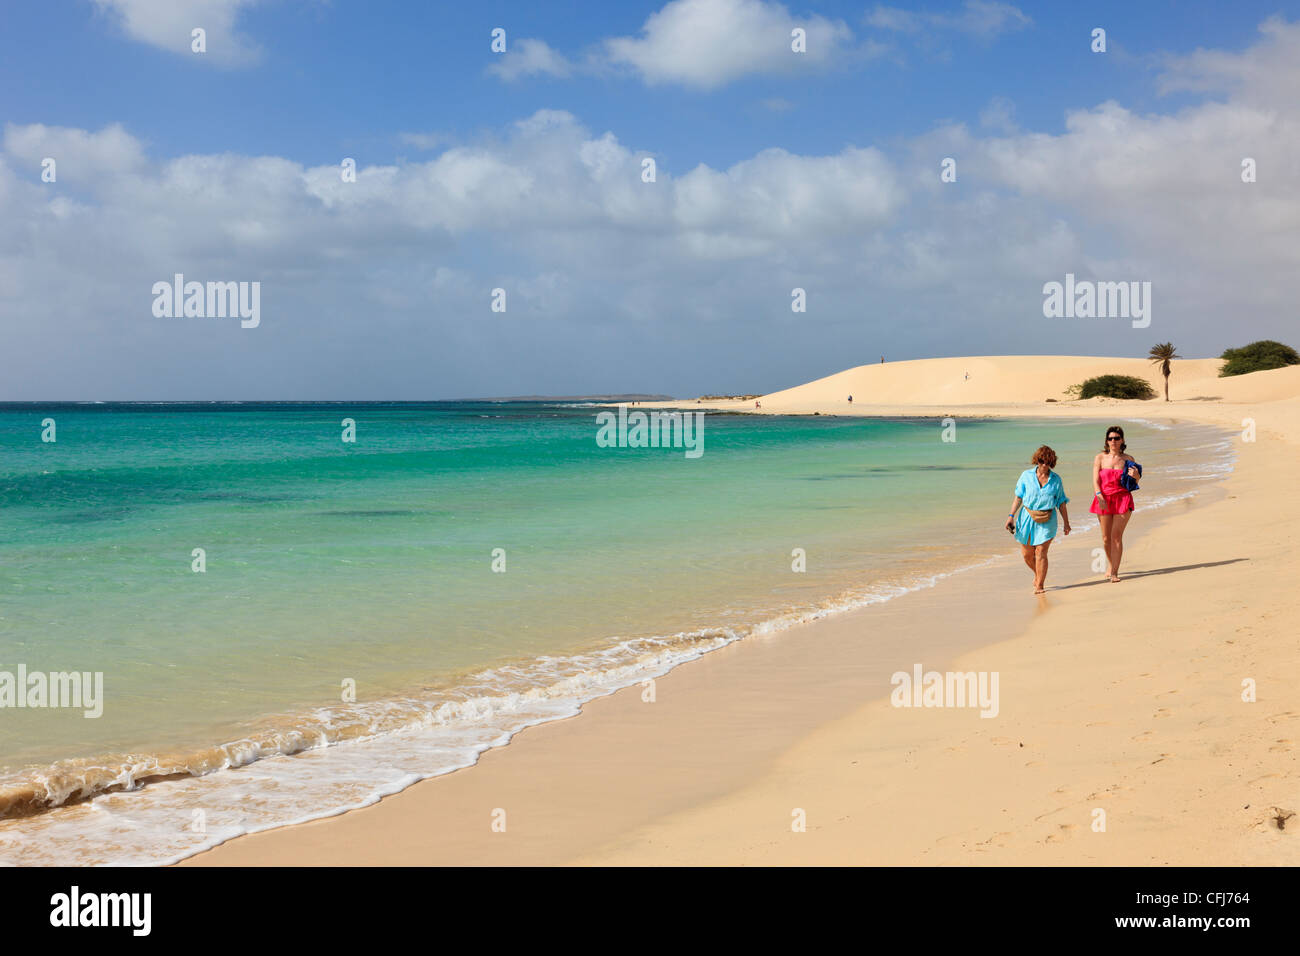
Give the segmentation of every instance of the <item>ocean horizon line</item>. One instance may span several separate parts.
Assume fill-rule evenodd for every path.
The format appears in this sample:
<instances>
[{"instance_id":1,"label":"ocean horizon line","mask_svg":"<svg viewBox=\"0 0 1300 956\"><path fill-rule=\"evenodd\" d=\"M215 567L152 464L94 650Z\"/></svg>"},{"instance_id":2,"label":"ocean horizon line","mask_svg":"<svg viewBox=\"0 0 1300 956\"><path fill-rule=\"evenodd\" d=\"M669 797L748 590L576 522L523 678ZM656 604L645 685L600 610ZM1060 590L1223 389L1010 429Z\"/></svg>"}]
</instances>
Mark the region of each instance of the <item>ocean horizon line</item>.
<instances>
[{"instance_id":1,"label":"ocean horizon line","mask_svg":"<svg viewBox=\"0 0 1300 956\"><path fill-rule=\"evenodd\" d=\"M162 405L424 405L432 404L589 402L604 403L623 401L675 401L688 399L664 394L630 393L624 394L501 396L431 399L133 399L86 400L82 399L0 400L0 408L37 406L42 407L54 406L135 405L157 406Z\"/></svg>"}]
</instances>

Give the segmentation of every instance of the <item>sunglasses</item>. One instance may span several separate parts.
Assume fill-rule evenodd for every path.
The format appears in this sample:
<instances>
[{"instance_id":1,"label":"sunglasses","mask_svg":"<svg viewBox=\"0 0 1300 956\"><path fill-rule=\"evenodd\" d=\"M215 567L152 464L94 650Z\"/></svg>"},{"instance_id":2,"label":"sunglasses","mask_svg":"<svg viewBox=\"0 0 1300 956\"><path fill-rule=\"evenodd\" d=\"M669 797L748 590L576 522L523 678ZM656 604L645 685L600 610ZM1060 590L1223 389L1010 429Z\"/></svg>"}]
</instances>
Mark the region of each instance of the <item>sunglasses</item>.
<instances>
[{"instance_id":1,"label":"sunglasses","mask_svg":"<svg viewBox=\"0 0 1300 956\"><path fill-rule=\"evenodd\" d=\"M1109 441L1121 441L1123 440L1122 436L1108 436L1107 439Z\"/></svg>"}]
</instances>

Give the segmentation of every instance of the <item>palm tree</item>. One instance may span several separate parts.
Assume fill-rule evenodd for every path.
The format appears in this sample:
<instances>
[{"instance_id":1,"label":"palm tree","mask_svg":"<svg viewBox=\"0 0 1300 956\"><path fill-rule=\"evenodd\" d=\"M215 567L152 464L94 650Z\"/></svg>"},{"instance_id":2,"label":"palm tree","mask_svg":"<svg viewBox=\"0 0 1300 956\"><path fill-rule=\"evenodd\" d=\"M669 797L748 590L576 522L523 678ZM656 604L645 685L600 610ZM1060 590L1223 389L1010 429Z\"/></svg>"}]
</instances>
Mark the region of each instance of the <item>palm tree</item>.
<instances>
[{"instance_id":1,"label":"palm tree","mask_svg":"<svg viewBox=\"0 0 1300 956\"><path fill-rule=\"evenodd\" d=\"M1176 354L1175 348L1172 343L1162 343L1151 346L1149 357L1153 364L1161 365L1161 369L1165 382L1165 401L1169 402L1169 379L1171 371L1171 361L1181 357Z\"/></svg>"}]
</instances>

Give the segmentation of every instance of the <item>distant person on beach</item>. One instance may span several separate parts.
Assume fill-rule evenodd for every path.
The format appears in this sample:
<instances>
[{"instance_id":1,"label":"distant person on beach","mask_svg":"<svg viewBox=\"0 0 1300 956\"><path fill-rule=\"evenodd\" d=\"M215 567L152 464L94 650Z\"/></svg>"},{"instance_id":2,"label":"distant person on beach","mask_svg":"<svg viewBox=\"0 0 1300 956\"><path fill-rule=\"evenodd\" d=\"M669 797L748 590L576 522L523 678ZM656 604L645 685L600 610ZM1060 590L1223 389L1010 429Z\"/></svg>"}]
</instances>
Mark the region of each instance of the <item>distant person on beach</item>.
<instances>
[{"instance_id":1,"label":"distant person on beach","mask_svg":"<svg viewBox=\"0 0 1300 956\"><path fill-rule=\"evenodd\" d=\"M852 395L848 395L848 403L852 405L853 399Z\"/></svg>"},{"instance_id":2,"label":"distant person on beach","mask_svg":"<svg viewBox=\"0 0 1300 956\"><path fill-rule=\"evenodd\" d=\"M1138 489L1137 480L1142 475L1142 467L1125 450L1124 431L1119 425L1107 429L1103 450L1095 456L1093 471L1094 498L1089 511L1099 516L1103 538L1103 547L1107 558L1109 579L1113 584L1120 581L1119 571L1123 550L1123 535L1135 506L1131 492Z\"/></svg>"},{"instance_id":3,"label":"distant person on beach","mask_svg":"<svg viewBox=\"0 0 1300 956\"><path fill-rule=\"evenodd\" d=\"M884 364L884 359L883 354L880 358L880 363L883 364Z\"/></svg>"},{"instance_id":4,"label":"distant person on beach","mask_svg":"<svg viewBox=\"0 0 1300 956\"><path fill-rule=\"evenodd\" d=\"M1057 462L1056 453L1046 445L1037 448L1031 459L1031 467L1021 474L1014 491L1013 510L1009 515L1005 527L1014 534L1021 547L1023 560L1034 574L1034 594L1043 594L1048 567L1048 549L1057 532L1056 510L1059 509L1063 525L1063 534L1070 535L1071 527L1065 506L1068 501L1060 477L1052 470Z\"/></svg>"}]
</instances>

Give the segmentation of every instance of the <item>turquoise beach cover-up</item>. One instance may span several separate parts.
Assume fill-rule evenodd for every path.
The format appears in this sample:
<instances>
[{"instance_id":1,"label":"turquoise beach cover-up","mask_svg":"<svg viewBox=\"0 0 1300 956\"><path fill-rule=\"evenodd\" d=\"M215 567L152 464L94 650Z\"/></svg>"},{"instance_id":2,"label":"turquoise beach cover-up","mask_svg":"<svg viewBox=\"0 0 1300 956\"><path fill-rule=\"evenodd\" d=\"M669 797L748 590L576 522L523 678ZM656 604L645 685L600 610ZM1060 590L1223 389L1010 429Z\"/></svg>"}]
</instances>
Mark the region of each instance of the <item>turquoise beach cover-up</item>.
<instances>
[{"instance_id":1,"label":"turquoise beach cover-up","mask_svg":"<svg viewBox=\"0 0 1300 956\"><path fill-rule=\"evenodd\" d=\"M1057 514L1055 509L1069 501L1059 475L1052 471L1046 485L1040 487L1035 466L1023 471L1013 493L1022 500L1022 508L1017 512L1015 537L1020 543L1035 546L1053 539L1057 532ZM1052 514L1048 521L1040 524L1033 521L1028 512L1030 510L1051 510Z\"/></svg>"}]
</instances>

